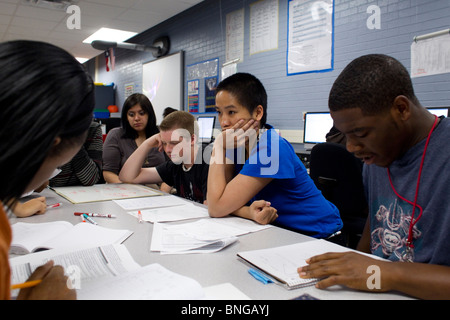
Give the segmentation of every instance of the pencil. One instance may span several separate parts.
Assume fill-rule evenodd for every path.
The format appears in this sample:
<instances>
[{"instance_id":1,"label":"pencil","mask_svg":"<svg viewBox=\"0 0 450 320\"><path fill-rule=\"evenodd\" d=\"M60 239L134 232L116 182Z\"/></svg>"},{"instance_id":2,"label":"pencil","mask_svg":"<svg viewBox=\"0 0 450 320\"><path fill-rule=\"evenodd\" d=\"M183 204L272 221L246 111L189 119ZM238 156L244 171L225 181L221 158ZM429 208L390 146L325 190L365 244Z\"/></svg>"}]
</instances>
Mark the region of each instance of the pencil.
<instances>
[{"instance_id":1,"label":"pencil","mask_svg":"<svg viewBox=\"0 0 450 320\"><path fill-rule=\"evenodd\" d=\"M33 287L41 283L43 281L41 280L36 280L32 281L29 281L24 283L12 285L10 290L21 289Z\"/></svg>"}]
</instances>

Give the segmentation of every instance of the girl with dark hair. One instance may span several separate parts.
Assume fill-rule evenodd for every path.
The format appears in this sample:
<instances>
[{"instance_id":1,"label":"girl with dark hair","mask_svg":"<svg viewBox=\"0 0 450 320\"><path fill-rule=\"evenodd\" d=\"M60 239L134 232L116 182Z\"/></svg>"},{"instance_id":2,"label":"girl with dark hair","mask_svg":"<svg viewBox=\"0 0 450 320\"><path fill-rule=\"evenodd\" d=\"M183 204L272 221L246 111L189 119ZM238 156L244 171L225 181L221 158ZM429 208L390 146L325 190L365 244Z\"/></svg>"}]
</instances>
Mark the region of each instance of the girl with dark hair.
<instances>
[{"instance_id":1,"label":"girl with dark hair","mask_svg":"<svg viewBox=\"0 0 450 320\"><path fill-rule=\"evenodd\" d=\"M86 134L93 117L94 99L94 88L92 80L75 58L62 49L49 44L31 41L13 41L0 44L0 129L0 174L2 181L0 188L0 299L10 299L10 270L8 260L8 253L11 240L11 231L5 210L14 210L18 199L25 193L35 189L48 179L56 168L66 163L78 152L86 138ZM32 288L22 289L17 299L63 299L76 297L75 291L68 289L62 267L56 267L50 262L34 271L29 280L43 280L40 284Z\"/></svg>"},{"instance_id":2,"label":"girl with dark hair","mask_svg":"<svg viewBox=\"0 0 450 320\"><path fill-rule=\"evenodd\" d=\"M112 129L108 134L103 147L103 174L104 178L107 183L121 183L118 176L121 169L125 162L138 147L148 138L159 132L156 122L156 118L153 107L150 101L144 94L136 93L128 97L124 103L122 110L122 127ZM154 167L166 161L164 154L159 152L157 148L153 148L149 153L142 167Z\"/></svg>"}]
</instances>

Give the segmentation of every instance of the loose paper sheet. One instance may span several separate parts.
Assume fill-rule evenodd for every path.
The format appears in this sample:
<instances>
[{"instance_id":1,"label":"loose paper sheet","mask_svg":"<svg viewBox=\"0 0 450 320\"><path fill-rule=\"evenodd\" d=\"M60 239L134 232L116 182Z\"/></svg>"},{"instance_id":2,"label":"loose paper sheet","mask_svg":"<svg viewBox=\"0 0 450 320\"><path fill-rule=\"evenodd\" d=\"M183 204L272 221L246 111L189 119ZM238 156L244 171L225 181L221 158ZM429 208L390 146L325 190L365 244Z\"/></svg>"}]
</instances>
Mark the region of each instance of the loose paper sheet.
<instances>
[{"instance_id":1,"label":"loose paper sheet","mask_svg":"<svg viewBox=\"0 0 450 320\"><path fill-rule=\"evenodd\" d=\"M279 5L278 0L261 0L250 5L250 55L271 50L274 50L278 48L278 27Z\"/></svg>"},{"instance_id":2,"label":"loose paper sheet","mask_svg":"<svg viewBox=\"0 0 450 320\"><path fill-rule=\"evenodd\" d=\"M418 41L411 44L411 78L447 73L450 73L450 34L446 34L444 35L435 37L428 39Z\"/></svg>"},{"instance_id":3,"label":"loose paper sheet","mask_svg":"<svg viewBox=\"0 0 450 320\"><path fill-rule=\"evenodd\" d=\"M147 209L141 210L142 220L153 223L158 222L167 222L209 217L208 211L206 208L194 205L195 204L188 203L188 204L166 207L151 209ZM138 211L130 211L129 214L137 218L138 218Z\"/></svg>"}]
</instances>

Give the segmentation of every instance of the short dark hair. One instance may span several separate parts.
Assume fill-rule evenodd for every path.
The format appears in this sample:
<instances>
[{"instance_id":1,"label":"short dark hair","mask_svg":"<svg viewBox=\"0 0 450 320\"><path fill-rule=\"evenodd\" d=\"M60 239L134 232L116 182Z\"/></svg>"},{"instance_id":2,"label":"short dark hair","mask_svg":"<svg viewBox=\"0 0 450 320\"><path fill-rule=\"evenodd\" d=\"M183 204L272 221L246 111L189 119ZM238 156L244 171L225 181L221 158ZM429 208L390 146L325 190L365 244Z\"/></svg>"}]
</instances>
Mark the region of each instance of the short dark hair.
<instances>
[{"instance_id":1,"label":"short dark hair","mask_svg":"<svg viewBox=\"0 0 450 320\"><path fill-rule=\"evenodd\" d=\"M221 81L216 89L216 95L221 91L226 91L232 94L238 101L242 105L252 114L259 104L263 107L263 116L260 122L262 128L266 124L267 116L267 93L261 81L251 74L245 73L237 73Z\"/></svg>"},{"instance_id":2,"label":"short dark hair","mask_svg":"<svg viewBox=\"0 0 450 320\"><path fill-rule=\"evenodd\" d=\"M87 131L92 121L95 102L93 82L83 66L71 55L64 50L53 45L41 42L31 41L12 41L0 43L0 174L2 181L0 188L0 201L7 204L21 196L47 157L55 155L72 145L82 145L86 136ZM54 147L55 137L61 137L61 143Z\"/></svg>"},{"instance_id":3,"label":"short dark hair","mask_svg":"<svg viewBox=\"0 0 450 320\"><path fill-rule=\"evenodd\" d=\"M329 109L332 111L338 111L343 109L358 108L362 110L363 115L373 115L385 112L389 110L396 97L401 95L405 96L413 102L419 104L415 95L411 79L409 74L405 67L397 60L389 56L380 54L371 54L357 58L347 65L335 81L329 95Z\"/></svg>"},{"instance_id":4,"label":"short dark hair","mask_svg":"<svg viewBox=\"0 0 450 320\"><path fill-rule=\"evenodd\" d=\"M170 107L166 107L163 112L163 118L164 118L171 113L176 111L178 110Z\"/></svg>"},{"instance_id":5,"label":"short dark hair","mask_svg":"<svg viewBox=\"0 0 450 320\"><path fill-rule=\"evenodd\" d=\"M124 136L131 139L135 139L138 137L138 133L131 127L128 121L127 114L129 110L136 105L140 105L144 112L148 114L148 121L145 130L147 139L148 138L155 134L159 132L156 121L156 116L152 104L146 95L139 93L134 93L126 99L122 108L121 118L122 126L124 130Z\"/></svg>"}]
</instances>

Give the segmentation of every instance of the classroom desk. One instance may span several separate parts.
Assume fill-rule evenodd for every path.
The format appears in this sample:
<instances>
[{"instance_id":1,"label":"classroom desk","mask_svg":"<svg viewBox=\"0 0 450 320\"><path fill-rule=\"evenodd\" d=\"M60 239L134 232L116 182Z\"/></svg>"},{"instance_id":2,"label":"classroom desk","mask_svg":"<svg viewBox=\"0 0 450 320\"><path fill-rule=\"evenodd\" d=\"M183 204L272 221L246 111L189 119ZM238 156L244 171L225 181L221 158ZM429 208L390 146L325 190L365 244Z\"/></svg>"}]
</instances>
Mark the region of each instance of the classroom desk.
<instances>
[{"instance_id":1,"label":"classroom desk","mask_svg":"<svg viewBox=\"0 0 450 320\"><path fill-rule=\"evenodd\" d=\"M80 222L80 217L74 216L74 212L110 213L116 215L117 219L98 218L94 219L100 226L119 229L127 229L135 232L123 244L125 245L136 262L142 266L157 262L171 271L196 279L204 288L225 283L230 283L251 299L260 300L283 300L292 299L306 293L320 299L410 299L404 295L393 293L384 293L380 294L360 292L336 286L326 290L319 290L312 286L294 290L288 290L276 284L270 284L266 285L256 280L246 271L250 268L236 257L237 252L285 245L307 241L313 239L304 235L276 227L271 228L239 237L238 241L218 252L205 254L162 255L158 252L150 252L150 247L153 224L149 223L139 223L136 218L126 213L122 208L112 201L108 201L78 204L72 204L51 190L45 190L39 196L47 196L47 205L59 202L63 203L62 207L50 209L43 215L38 215L26 218L11 217L11 224L18 222L38 223L63 220L76 224Z\"/></svg>"}]
</instances>

